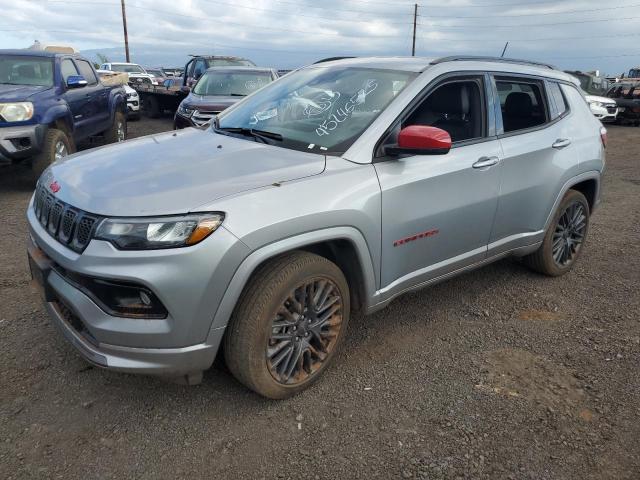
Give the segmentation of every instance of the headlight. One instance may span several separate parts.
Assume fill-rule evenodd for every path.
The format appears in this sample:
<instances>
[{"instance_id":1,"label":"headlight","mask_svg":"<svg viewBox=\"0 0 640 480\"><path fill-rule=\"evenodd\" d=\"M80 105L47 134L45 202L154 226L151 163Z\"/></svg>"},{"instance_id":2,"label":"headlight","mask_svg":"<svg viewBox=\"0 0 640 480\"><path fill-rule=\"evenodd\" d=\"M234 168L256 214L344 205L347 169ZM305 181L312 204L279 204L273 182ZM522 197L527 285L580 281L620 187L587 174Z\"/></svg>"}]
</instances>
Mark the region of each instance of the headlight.
<instances>
[{"instance_id":1,"label":"headlight","mask_svg":"<svg viewBox=\"0 0 640 480\"><path fill-rule=\"evenodd\" d=\"M199 213L190 215L150 218L138 218L106 219L101 222L96 231L94 238L109 241L119 249L130 250L159 249L189 246L200 242L216 230L224 220L224 215L220 213Z\"/></svg>"},{"instance_id":2,"label":"headlight","mask_svg":"<svg viewBox=\"0 0 640 480\"><path fill-rule=\"evenodd\" d=\"M194 113L195 109L190 108L187 106L185 106L182 104L181 103L178 109L178 113L186 117L189 117Z\"/></svg>"},{"instance_id":3,"label":"headlight","mask_svg":"<svg viewBox=\"0 0 640 480\"><path fill-rule=\"evenodd\" d=\"M6 122L15 122L26 121L32 118L34 112L34 108L32 102L21 102L17 103L0 103L0 115Z\"/></svg>"},{"instance_id":4,"label":"headlight","mask_svg":"<svg viewBox=\"0 0 640 480\"><path fill-rule=\"evenodd\" d=\"M603 107L603 103L598 101L591 101L589 102L590 106L595 107Z\"/></svg>"}]
</instances>

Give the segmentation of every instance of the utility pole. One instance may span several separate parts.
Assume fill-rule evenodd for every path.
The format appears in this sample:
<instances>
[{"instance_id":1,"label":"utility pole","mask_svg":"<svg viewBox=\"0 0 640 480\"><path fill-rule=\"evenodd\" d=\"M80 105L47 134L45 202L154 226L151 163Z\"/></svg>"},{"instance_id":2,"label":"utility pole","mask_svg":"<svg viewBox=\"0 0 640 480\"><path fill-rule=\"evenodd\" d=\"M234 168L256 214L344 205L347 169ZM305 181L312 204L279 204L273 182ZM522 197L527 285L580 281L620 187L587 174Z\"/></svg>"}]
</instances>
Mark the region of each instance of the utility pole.
<instances>
[{"instance_id":1,"label":"utility pole","mask_svg":"<svg viewBox=\"0 0 640 480\"><path fill-rule=\"evenodd\" d=\"M414 4L414 10L413 31L413 35L412 52L412 56L415 56L416 33L417 23L417 17L418 3Z\"/></svg>"},{"instance_id":2,"label":"utility pole","mask_svg":"<svg viewBox=\"0 0 640 480\"><path fill-rule=\"evenodd\" d=\"M504 57L505 54L509 44L509 42L507 41L502 52L501 57Z\"/></svg>"},{"instance_id":3,"label":"utility pole","mask_svg":"<svg viewBox=\"0 0 640 480\"><path fill-rule=\"evenodd\" d=\"M130 62L129 46L128 41L127 24L126 19L125 0L121 0L122 18L123 21L124 37L125 46L126 60L127 63Z\"/></svg>"}]
</instances>

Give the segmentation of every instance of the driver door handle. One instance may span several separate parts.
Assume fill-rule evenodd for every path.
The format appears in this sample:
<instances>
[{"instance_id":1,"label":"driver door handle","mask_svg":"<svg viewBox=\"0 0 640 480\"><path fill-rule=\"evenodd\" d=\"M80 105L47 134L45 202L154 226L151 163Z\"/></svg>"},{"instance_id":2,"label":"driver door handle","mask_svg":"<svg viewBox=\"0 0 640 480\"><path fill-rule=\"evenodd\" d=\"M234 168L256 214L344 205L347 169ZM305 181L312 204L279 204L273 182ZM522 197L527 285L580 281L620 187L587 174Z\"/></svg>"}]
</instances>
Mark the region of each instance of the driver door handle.
<instances>
[{"instance_id":1,"label":"driver door handle","mask_svg":"<svg viewBox=\"0 0 640 480\"><path fill-rule=\"evenodd\" d=\"M483 168L490 167L499 163L500 159L496 156L492 156L490 157L482 157L475 162L472 166L474 168L478 169Z\"/></svg>"},{"instance_id":2,"label":"driver door handle","mask_svg":"<svg viewBox=\"0 0 640 480\"><path fill-rule=\"evenodd\" d=\"M571 144L571 141L568 139L558 139L552 144L552 148L559 149L565 148Z\"/></svg>"}]
</instances>

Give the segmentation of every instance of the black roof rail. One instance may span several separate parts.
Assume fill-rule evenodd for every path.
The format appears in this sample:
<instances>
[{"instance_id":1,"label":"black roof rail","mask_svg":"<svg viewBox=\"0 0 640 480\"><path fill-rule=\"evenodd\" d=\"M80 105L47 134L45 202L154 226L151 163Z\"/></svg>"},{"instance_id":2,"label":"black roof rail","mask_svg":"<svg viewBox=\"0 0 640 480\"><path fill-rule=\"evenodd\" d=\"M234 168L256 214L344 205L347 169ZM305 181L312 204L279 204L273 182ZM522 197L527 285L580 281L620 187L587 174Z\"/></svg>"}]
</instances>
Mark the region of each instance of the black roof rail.
<instances>
[{"instance_id":1,"label":"black roof rail","mask_svg":"<svg viewBox=\"0 0 640 480\"><path fill-rule=\"evenodd\" d=\"M333 61L356 58L357 57L351 56L335 56L337 57L332 57L324 58L313 63L314 64L318 64Z\"/></svg>"},{"instance_id":2,"label":"black roof rail","mask_svg":"<svg viewBox=\"0 0 640 480\"><path fill-rule=\"evenodd\" d=\"M554 70L558 69L554 66L546 63L517 59L500 57L482 56L449 56L436 59L430 62L431 65L454 61L483 61L504 63L528 65L548 68Z\"/></svg>"}]
</instances>

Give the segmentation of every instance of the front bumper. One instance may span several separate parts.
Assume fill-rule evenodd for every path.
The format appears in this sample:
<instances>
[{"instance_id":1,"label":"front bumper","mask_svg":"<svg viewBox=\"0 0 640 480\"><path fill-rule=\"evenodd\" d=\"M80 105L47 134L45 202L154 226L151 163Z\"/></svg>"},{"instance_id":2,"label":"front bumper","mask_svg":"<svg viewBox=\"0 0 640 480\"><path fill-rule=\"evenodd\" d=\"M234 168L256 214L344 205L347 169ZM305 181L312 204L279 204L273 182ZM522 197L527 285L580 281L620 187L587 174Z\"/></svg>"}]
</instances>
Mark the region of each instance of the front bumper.
<instances>
[{"instance_id":1,"label":"front bumper","mask_svg":"<svg viewBox=\"0 0 640 480\"><path fill-rule=\"evenodd\" d=\"M137 99L127 99L127 109L129 114L135 114L139 113L140 108L140 104L139 99L135 98Z\"/></svg>"},{"instance_id":2,"label":"front bumper","mask_svg":"<svg viewBox=\"0 0 640 480\"><path fill-rule=\"evenodd\" d=\"M618 113L618 109L617 105L612 105L611 107L603 106L597 106L593 104L589 104L591 110L594 115L598 119L603 122L613 122L616 120Z\"/></svg>"},{"instance_id":3,"label":"front bumper","mask_svg":"<svg viewBox=\"0 0 640 480\"><path fill-rule=\"evenodd\" d=\"M5 163L11 163L31 157L41 151L42 146L47 127L44 125L23 125L25 126L5 127L0 127L0 162Z\"/></svg>"},{"instance_id":4,"label":"front bumper","mask_svg":"<svg viewBox=\"0 0 640 480\"><path fill-rule=\"evenodd\" d=\"M30 258L41 257L52 266L42 275L41 284L47 310L56 326L85 359L98 366L119 371L174 376L190 375L207 369L213 363L226 326L211 324L235 269L248 253L248 248L222 227L201 243L190 247L166 250L129 252L119 251L106 242L92 240L86 250L80 255L57 242L37 221L30 205L27 215L30 233L28 248ZM63 275L66 270L96 278L132 281L151 289L167 308L168 316L162 319L147 319L116 317L105 312L88 296Z\"/></svg>"}]
</instances>

